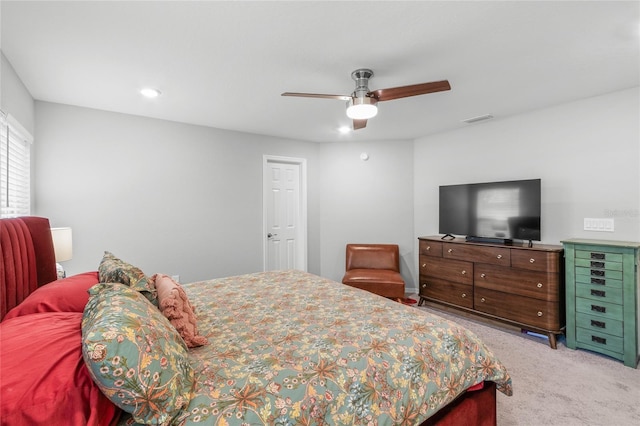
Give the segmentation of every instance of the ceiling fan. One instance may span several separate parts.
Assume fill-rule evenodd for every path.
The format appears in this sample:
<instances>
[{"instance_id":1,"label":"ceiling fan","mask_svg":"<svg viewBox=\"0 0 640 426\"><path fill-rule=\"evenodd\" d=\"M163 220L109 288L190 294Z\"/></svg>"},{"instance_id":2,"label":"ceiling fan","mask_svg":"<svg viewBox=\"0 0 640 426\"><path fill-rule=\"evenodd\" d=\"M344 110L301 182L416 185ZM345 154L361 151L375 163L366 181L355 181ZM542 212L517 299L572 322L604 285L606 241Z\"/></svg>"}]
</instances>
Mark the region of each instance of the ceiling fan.
<instances>
[{"instance_id":1,"label":"ceiling fan","mask_svg":"<svg viewBox=\"0 0 640 426\"><path fill-rule=\"evenodd\" d=\"M366 127L368 119L374 117L377 113L377 103L379 102L414 96L449 90L451 89L449 82L445 80L370 91L368 87L368 80L374 76L373 70L364 68L353 71L351 75L356 84L354 92L350 95L340 95L307 93L285 92L280 96L309 97L314 98L335 99L347 101L347 116L353 120L353 126L354 130L360 129Z\"/></svg>"}]
</instances>

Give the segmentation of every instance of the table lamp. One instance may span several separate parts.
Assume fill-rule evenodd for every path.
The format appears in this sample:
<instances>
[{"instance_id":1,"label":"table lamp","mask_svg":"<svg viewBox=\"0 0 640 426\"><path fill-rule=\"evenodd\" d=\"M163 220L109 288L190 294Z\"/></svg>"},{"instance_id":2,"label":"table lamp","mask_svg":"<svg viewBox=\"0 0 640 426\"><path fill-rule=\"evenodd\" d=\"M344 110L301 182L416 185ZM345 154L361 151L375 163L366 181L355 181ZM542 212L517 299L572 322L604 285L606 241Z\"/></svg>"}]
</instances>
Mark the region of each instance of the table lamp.
<instances>
[{"instance_id":1,"label":"table lamp","mask_svg":"<svg viewBox=\"0 0 640 426\"><path fill-rule=\"evenodd\" d=\"M51 228L56 264L58 280L66 277L66 273L60 262L68 261L72 259L72 229L69 227L62 227L58 228Z\"/></svg>"}]
</instances>

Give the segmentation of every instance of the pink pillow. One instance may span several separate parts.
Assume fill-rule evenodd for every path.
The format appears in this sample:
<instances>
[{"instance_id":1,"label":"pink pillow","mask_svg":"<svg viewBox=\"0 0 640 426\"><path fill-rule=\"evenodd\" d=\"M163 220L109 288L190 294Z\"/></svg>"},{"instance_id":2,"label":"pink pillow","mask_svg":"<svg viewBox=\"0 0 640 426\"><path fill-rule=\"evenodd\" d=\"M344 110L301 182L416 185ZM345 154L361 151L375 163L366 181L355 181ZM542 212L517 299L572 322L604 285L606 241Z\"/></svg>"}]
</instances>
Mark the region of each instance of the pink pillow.
<instances>
[{"instance_id":1,"label":"pink pillow","mask_svg":"<svg viewBox=\"0 0 640 426\"><path fill-rule=\"evenodd\" d=\"M183 288L169 276L161 274L157 274L152 277L158 293L158 305L161 312L171 323L182 337L186 344L190 348L204 345L208 343L206 338L198 334L194 309L189 301Z\"/></svg>"},{"instance_id":2,"label":"pink pillow","mask_svg":"<svg viewBox=\"0 0 640 426\"><path fill-rule=\"evenodd\" d=\"M91 377L83 359L82 350L81 329L82 313L72 312L52 312L27 315L16 318L3 320L0 324L0 396L0 417L2 425L60 425L77 426L114 424L121 412L100 390Z\"/></svg>"},{"instance_id":3,"label":"pink pillow","mask_svg":"<svg viewBox=\"0 0 640 426\"><path fill-rule=\"evenodd\" d=\"M18 305L8 312L4 320L33 313L54 312L83 312L89 298L88 289L99 282L98 271L93 271L80 274L46 284L36 290Z\"/></svg>"}]
</instances>

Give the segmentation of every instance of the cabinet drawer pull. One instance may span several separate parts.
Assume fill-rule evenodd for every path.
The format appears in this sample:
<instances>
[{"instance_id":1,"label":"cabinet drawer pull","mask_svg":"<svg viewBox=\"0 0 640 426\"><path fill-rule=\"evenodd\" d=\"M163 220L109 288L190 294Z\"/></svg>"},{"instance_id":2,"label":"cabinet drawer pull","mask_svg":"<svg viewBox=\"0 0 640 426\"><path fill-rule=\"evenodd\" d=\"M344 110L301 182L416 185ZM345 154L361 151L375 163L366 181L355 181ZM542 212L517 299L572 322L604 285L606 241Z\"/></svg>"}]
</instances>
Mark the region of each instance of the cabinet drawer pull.
<instances>
[{"instance_id":1,"label":"cabinet drawer pull","mask_svg":"<svg viewBox=\"0 0 640 426\"><path fill-rule=\"evenodd\" d=\"M530 258L529 262L532 264L536 261L535 260L534 258Z\"/></svg>"},{"instance_id":2,"label":"cabinet drawer pull","mask_svg":"<svg viewBox=\"0 0 640 426\"><path fill-rule=\"evenodd\" d=\"M540 311L538 311L537 314L538 317L542 317L543 313Z\"/></svg>"},{"instance_id":3,"label":"cabinet drawer pull","mask_svg":"<svg viewBox=\"0 0 640 426\"><path fill-rule=\"evenodd\" d=\"M591 259L595 259L604 260L605 258L605 254L603 253L591 253L590 256Z\"/></svg>"},{"instance_id":4,"label":"cabinet drawer pull","mask_svg":"<svg viewBox=\"0 0 640 426\"><path fill-rule=\"evenodd\" d=\"M429 251L431 248L432 247L428 246L426 247L426 251Z\"/></svg>"},{"instance_id":5,"label":"cabinet drawer pull","mask_svg":"<svg viewBox=\"0 0 640 426\"><path fill-rule=\"evenodd\" d=\"M500 254L499 253L496 257L498 258L496 259L501 259L503 256Z\"/></svg>"},{"instance_id":6,"label":"cabinet drawer pull","mask_svg":"<svg viewBox=\"0 0 640 426\"><path fill-rule=\"evenodd\" d=\"M466 270L462 270L461 273L462 275L466 275Z\"/></svg>"},{"instance_id":7,"label":"cabinet drawer pull","mask_svg":"<svg viewBox=\"0 0 640 426\"><path fill-rule=\"evenodd\" d=\"M537 283L537 288L542 288L543 286L543 284L541 283Z\"/></svg>"},{"instance_id":8,"label":"cabinet drawer pull","mask_svg":"<svg viewBox=\"0 0 640 426\"><path fill-rule=\"evenodd\" d=\"M451 248L447 250L449 252L447 253L452 253L453 251L453 249Z\"/></svg>"},{"instance_id":9,"label":"cabinet drawer pull","mask_svg":"<svg viewBox=\"0 0 640 426\"><path fill-rule=\"evenodd\" d=\"M422 288L426 288L428 286L426 284L422 284Z\"/></svg>"},{"instance_id":10,"label":"cabinet drawer pull","mask_svg":"<svg viewBox=\"0 0 640 426\"><path fill-rule=\"evenodd\" d=\"M601 313L606 313L606 307L595 305L591 305L591 310L594 311Z\"/></svg>"},{"instance_id":11,"label":"cabinet drawer pull","mask_svg":"<svg viewBox=\"0 0 640 426\"><path fill-rule=\"evenodd\" d=\"M606 292L601 290L599 290L591 289L590 292L591 295L601 297L606 297Z\"/></svg>"},{"instance_id":12,"label":"cabinet drawer pull","mask_svg":"<svg viewBox=\"0 0 640 426\"><path fill-rule=\"evenodd\" d=\"M592 334L591 340L594 342L602 344L606 344L606 338L599 337L597 336L593 336Z\"/></svg>"},{"instance_id":13,"label":"cabinet drawer pull","mask_svg":"<svg viewBox=\"0 0 640 426\"><path fill-rule=\"evenodd\" d=\"M466 296L466 293L462 293L461 297L464 298L466 298L467 294Z\"/></svg>"},{"instance_id":14,"label":"cabinet drawer pull","mask_svg":"<svg viewBox=\"0 0 640 426\"><path fill-rule=\"evenodd\" d=\"M481 302L483 303L487 300L485 298L481 298Z\"/></svg>"},{"instance_id":15,"label":"cabinet drawer pull","mask_svg":"<svg viewBox=\"0 0 640 426\"><path fill-rule=\"evenodd\" d=\"M592 283L590 284L606 285L606 281L605 279L597 278L591 278L590 282Z\"/></svg>"},{"instance_id":16,"label":"cabinet drawer pull","mask_svg":"<svg viewBox=\"0 0 640 426\"><path fill-rule=\"evenodd\" d=\"M424 268L426 268L427 264L426 266L426 263L423 263L422 266Z\"/></svg>"},{"instance_id":17,"label":"cabinet drawer pull","mask_svg":"<svg viewBox=\"0 0 640 426\"><path fill-rule=\"evenodd\" d=\"M604 262L592 261L590 263L590 267L595 268L603 268L605 267L605 263Z\"/></svg>"},{"instance_id":18,"label":"cabinet drawer pull","mask_svg":"<svg viewBox=\"0 0 640 426\"><path fill-rule=\"evenodd\" d=\"M605 275L605 271L597 270L591 270L591 275L594 276L603 276Z\"/></svg>"},{"instance_id":19,"label":"cabinet drawer pull","mask_svg":"<svg viewBox=\"0 0 640 426\"><path fill-rule=\"evenodd\" d=\"M480 278L485 278L486 276L485 272L484 274L483 272L480 276L482 277Z\"/></svg>"},{"instance_id":20,"label":"cabinet drawer pull","mask_svg":"<svg viewBox=\"0 0 640 426\"><path fill-rule=\"evenodd\" d=\"M591 326L604 329L606 328L606 323L601 321L591 320L590 319Z\"/></svg>"}]
</instances>

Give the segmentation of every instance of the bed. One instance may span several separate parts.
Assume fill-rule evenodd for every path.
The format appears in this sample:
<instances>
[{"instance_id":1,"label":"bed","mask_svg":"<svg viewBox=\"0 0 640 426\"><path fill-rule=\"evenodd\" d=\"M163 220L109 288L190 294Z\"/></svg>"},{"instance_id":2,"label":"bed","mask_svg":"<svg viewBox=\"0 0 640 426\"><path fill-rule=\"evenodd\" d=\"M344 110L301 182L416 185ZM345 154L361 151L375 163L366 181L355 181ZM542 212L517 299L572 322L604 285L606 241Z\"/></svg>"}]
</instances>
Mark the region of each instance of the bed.
<instances>
[{"instance_id":1,"label":"bed","mask_svg":"<svg viewBox=\"0 0 640 426\"><path fill-rule=\"evenodd\" d=\"M496 390L511 396L511 379L505 367L475 335L460 326L435 315L302 271L271 271L179 285L163 274L146 275L138 268L106 251L96 270L55 281L55 266L46 218L0 219L0 276L2 288L0 333L2 357L0 378L2 424L82 424L271 425L322 424L486 425L496 425Z\"/></svg>"}]
</instances>

